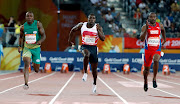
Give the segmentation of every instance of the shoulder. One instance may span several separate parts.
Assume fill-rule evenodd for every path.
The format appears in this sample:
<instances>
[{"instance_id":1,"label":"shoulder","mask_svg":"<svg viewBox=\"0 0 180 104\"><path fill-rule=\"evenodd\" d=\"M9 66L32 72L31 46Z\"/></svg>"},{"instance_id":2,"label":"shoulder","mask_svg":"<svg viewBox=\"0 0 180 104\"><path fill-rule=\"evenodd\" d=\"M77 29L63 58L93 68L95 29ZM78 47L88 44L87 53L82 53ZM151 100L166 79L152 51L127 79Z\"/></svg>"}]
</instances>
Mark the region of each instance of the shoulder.
<instances>
[{"instance_id":1,"label":"shoulder","mask_svg":"<svg viewBox=\"0 0 180 104\"><path fill-rule=\"evenodd\" d=\"M76 27L82 27L84 23L82 22L81 22L77 24Z\"/></svg>"},{"instance_id":2,"label":"shoulder","mask_svg":"<svg viewBox=\"0 0 180 104\"><path fill-rule=\"evenodd\" d=\"M42 23L39 21L37 21L37 25L39 27L37 28L42 27Z\"/></svg>"},{"instance_id":3,"label":"shoulder","mask_svg":"<svg viewBox=\"0 0 180 104\"><path fill-rule=\"evenodd\" d=\"M81 22L79 23L77 24L81 26L86 22Z\"/></svg>"},{"instance_id":4,"label":"shoulder","mask_svg":"<svg viewBox=\"0 0 180 104\"><path fill-rule=\"evenodd\" d=\"M24 30L24 25L21 25L20 28L21 31Z\"/></svg>"}]
</instances>

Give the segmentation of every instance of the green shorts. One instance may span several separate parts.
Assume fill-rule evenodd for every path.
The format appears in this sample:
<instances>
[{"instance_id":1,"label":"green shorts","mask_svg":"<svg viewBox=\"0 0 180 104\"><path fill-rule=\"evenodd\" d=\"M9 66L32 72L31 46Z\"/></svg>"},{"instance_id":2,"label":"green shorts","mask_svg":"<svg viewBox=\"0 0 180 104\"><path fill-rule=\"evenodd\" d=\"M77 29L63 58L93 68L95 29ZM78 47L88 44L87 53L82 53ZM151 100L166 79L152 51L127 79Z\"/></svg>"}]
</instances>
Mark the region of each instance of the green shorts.
<instances>
[{"instance_id":1,"label":"green shorts","mask_svg":"<svg viewBox=\"0 0 180 104\"><path fill-rule=\"evenodd\" d=\"M40 47L33 49L31 49L24 47L22 57L29 57L33 60L31 61L36 64L40 64L40 56L41 48Z\"/></svg>"}]
</instances>

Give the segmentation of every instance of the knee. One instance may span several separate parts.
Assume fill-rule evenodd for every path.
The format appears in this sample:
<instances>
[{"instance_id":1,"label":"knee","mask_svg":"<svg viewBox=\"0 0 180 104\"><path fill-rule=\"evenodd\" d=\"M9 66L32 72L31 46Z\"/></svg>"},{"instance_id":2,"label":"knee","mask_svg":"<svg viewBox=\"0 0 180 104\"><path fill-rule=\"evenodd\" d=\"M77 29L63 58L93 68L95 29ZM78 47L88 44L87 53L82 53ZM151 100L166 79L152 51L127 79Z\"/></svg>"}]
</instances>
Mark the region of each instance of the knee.
<instances>
[{"instance_id":1,"label":"knee","mask_svg":"<svg viewBox=\"0 0 180 104\"><path fill-rule=\"evenodd\" d=\"M154 60L154 64L158 64L160 62L158 60Z\"/></svg>"},{"instance_id":2,"label":"knee","mask_svg":"<svg viewBox=\"0 0 180 104\"><path fill-rule=\"evenodd\" d=\"M149 71L148 70L144 70L143 73L144 74L148 74Z\"/></svg>"}]
</instances>

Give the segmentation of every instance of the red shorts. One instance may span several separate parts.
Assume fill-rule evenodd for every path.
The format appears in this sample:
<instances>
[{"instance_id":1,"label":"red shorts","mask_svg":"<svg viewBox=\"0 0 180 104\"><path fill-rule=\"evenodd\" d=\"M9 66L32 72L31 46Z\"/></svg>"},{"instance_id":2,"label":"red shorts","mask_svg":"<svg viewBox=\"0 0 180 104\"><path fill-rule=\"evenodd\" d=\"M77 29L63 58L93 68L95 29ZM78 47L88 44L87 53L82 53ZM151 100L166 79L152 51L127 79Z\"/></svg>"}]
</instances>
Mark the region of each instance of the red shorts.
<instances>
[{"instance_id":1,"label":"red shorts","mask_svg":"<svg viewBox=\"0 0 180 104\"><path fill-rule=\"evenodd\" d=\"M148 67L151 66L154 54L159 54L161 57L161 51L157 51L147 50L145 49L144 63L144 66Z\"/></svg>"}]
</instances>

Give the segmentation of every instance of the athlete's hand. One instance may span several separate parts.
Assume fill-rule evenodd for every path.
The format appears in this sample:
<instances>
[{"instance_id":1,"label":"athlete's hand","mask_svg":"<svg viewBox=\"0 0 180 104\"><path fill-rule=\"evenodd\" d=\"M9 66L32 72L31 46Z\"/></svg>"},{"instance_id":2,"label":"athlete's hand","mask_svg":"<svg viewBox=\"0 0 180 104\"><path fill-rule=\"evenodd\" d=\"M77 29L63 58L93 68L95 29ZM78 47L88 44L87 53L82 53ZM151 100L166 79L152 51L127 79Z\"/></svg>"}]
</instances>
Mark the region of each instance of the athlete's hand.
<instances>
[{"instance_id":1,"label":"athlete's hand","mask_svg":"<svg viewBox=\"0 0 180 104\"><path fill-rule=\"evenodd\" d=\"M164 45L166 41L164 40L162 43L162 47Z\"/></svg>"},{"instance_id":2,"label":"athlete's hand","mask_svg":"<svg viewBox=\"0 0 180 104\"><path fill-rule=\"evenodd\" d=\"M68 40L68 42L70 46L74 45L74 43L72 41Z\"/></svg>"},{"instance_id":3,"label":"athlete's hand","mask_svg":"<svg viewBox=\"0 0 180 104\"><path fill-rule=\"evenodd\" d=\"M20 53L22 48L19 46L18 49L19 54Z\"/></svg>"},{"instance_id":4,"label":"athlete's hand","mask_svg":"<svg viewBox=\"0 0 180 104\"><path fill-rule=\"evenodd\" d=\"M41 45L41 41L39 41L35 44L40 45Z\"/></svg>"}]
</instances>

